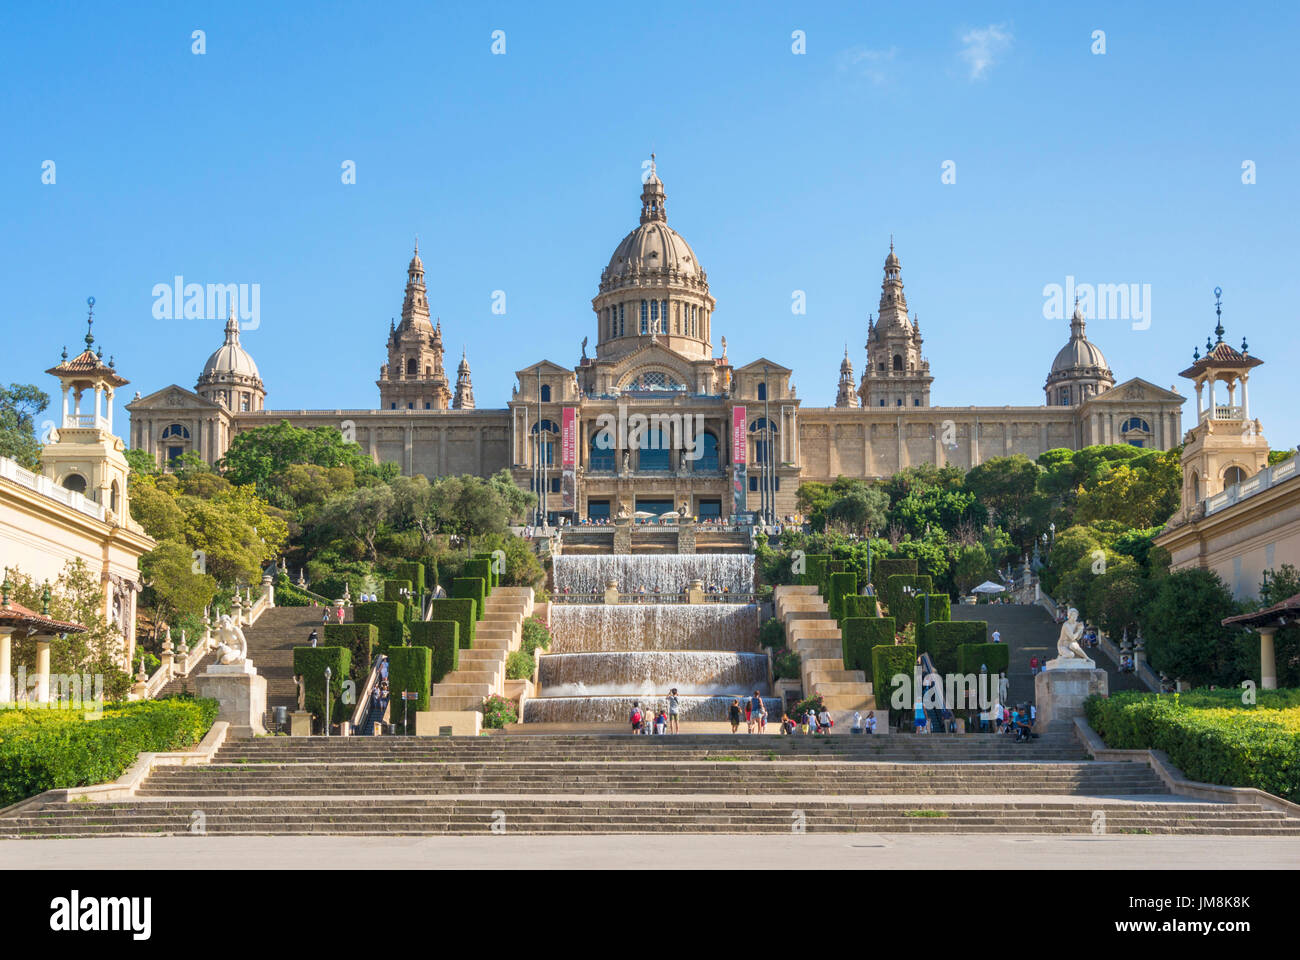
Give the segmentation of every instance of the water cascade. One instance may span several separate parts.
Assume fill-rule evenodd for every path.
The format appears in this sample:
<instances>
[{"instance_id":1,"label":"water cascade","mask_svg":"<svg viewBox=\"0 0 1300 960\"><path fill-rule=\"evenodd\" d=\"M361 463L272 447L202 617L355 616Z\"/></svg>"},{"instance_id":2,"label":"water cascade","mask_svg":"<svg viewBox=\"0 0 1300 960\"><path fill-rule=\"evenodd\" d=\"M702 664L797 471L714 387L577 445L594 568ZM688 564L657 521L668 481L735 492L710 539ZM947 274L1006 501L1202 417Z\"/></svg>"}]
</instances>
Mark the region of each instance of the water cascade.
<instances>
[{"instance_id":1,"label":"water cascade","mask_svg":"<svg viewBox=\"0 0 1300 960\"><path fill-rule=\"evenodd\" d=\"M574 653L603 651L757 651L758 608L751 604L649 604L629 603L616 605L594 604L554 604L551 610L551 623L554 637L551 653Z\"/></svg>"},{"instance_id":2,"label":"water cascade","mask_svg":"<svg viewBox=\"0 0 1300 960\"><path fill-rule=\"evenodd\" d=\"M593 595L603 593L608 582L615 581L622 593L636 593L681 594L692 579L700 579L706 590L743 594L753 593L754 559L752 554L706 554L668 555L591 555L559 556L554 559L553 575L556 592Z\"/></svg>"}]
</instances>

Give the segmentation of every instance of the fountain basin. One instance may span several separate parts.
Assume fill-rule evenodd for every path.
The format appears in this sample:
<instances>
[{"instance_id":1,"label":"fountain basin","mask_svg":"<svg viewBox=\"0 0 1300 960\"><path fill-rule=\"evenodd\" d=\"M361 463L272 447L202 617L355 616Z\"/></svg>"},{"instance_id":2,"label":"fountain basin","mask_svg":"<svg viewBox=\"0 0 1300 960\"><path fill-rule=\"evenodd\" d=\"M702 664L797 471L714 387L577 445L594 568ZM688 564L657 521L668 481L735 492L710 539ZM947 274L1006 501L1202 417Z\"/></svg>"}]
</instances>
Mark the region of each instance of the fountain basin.
<instances>
[{"instance_id":1,"label":"fountain basin","mask_svg":"<svg viewBox=\"0 0 1300 960\"><path fill-rule=\"evenodd\" d=\"M525 702L523 721L527 723L617 723L628 724L633 705L638 702L647 718L660 709L667 710L667 697L649 697L630 695L563 697L546 696L530 698ZM679 719L683 722L708 721L727 721L729 707L735 697L728 695L681 695L679 699ZM779 723L784 704L779 698L764 696L763 701L768 713L768 724L774 728ZM742 699L742 725L744 703Z\"/></svg>"}]
</instances>

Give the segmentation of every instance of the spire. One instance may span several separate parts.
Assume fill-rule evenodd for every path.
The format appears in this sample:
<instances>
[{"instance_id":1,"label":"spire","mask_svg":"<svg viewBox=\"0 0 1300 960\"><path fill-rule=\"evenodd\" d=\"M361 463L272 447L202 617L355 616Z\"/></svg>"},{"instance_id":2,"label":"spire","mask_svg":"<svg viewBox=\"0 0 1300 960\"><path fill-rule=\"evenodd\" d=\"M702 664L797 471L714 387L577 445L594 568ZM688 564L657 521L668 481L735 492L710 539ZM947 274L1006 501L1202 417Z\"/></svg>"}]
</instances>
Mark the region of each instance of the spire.
<instances>
[{"instance_id":1,"label":"spire","mask_svg":"<svg viewBox=\"0 0 1300 960\"><path fill-rule=\"evenodd\" d=\"M85 336L85 342L88 351L92 347L94 342L93 331L93 310L95 303L95 298L92 296L87 298L88 311L87 328L87 333Z\"/></svg>"},{"instance_id":2,"label":"spire","mask_svg":"<svg viewBox=\"0 0 1300 960\"><path fill-rule=\"evenodd\" d=\"M1219 343L1223 342L1224 328L1221 321L1221 295L1222 291L1220 287L1216 286L1214 292L1216 299L1216 317L1217 321L1215 331L1216 336Z\"/></svg>"},{"instance_id":3,"label":"spire","mask_svg":"<svg viewBox=\"0 0 1300 960\"><path fill-rule=\"evenodd\" d=\"M225 336L224 343L227 345L239 345L239 326L234 306L232 304L224 329Z\"/></svg>"},{"instance_id":4,"label":"spire","mask_svg":"<svg viewBox=\"0 0 1300 960\"><path fill-rule=\"evenodd\" d=\"M423 263L419 255L417 238L413 255L408 266L408 275L401 314L402 318L399 328L404 331L413 326L427 329L430 325Z\"/></svg>"},{"instance_id":5,"label":"spire","mask_svg":"<svg viewBox=\"0 0 1300 960\"><path fill-rule=\"evenodd\" d=\"M852 363L849 357L847 344L845 344L844 356L840 366L840 373L835 404L836 408L857 408L860 404L860 399L855 386Z\"/></svg>"},{"instance_id":6,"label":"spire","mask_svg":"<svg viewBox=\"0 0 1300 960\"><path fill-rule=\"evenodd\" d=\"M1086 323L1084 315L1079 305L1079 298L1076 294L1075 303L1075 308L1072 315L1070 324L1071 334L1071 340L1086 340Z\"/></svg>"},{"instance_id":7,"label":"spire","mask_svg":"<svg viewBox=\"0 0 1300 960\"><path fill-rule=\"evenodd\" d=\"M644 224L653 221L666 222L666 197L663 183L657 175L655 156L652 152L648 175L644 181L643 191L641 196L642 208L640 223Z\"/></svg>"},{"instance_id":8,"label":"spire","mask_svg":"<svg viewBox=\"0 0 1300 960\"><path fill-rule=\"evenodd\" d=\"M475 408L475 404L470 374L470 368L467 358L467 352L463 346L462 359L458 367L458 374L453 405L453 409L471 410Z\"/></svg>"}]
</instances>

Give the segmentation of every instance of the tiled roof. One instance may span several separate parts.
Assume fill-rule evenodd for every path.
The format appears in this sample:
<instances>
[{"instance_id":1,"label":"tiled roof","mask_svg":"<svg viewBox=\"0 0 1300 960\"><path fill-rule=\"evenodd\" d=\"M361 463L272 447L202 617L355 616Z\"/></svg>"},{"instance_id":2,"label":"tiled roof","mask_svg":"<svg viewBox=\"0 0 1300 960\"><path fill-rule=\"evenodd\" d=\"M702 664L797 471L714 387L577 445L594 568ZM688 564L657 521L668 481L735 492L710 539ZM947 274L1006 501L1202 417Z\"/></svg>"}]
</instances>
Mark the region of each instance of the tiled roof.
<instances>
[{"instance_id":1,"label":"tiled roof","mask_svg":"<svg viewBox=\"0 0 1300 960\"><path fill-rule=\"evenodd\" d=\"M81 624L59 621L34 611L11 600L7 605L0 605L0 627L23 629L29 633L83 633L87 628Z\"/></svg>"},{"instance_id":2,"label":"tiled roof","mask_svg":"<svg viewBox=\"0 0 1300 960\"><path fill-rule=\"evenodd\" d=\"M46 371L53 376L88 375L98 375L115 386L122 386L129 382L118 374L114 369L104 364L101 358L88 348L80 354Z\"/></svg>"}]
</instances>

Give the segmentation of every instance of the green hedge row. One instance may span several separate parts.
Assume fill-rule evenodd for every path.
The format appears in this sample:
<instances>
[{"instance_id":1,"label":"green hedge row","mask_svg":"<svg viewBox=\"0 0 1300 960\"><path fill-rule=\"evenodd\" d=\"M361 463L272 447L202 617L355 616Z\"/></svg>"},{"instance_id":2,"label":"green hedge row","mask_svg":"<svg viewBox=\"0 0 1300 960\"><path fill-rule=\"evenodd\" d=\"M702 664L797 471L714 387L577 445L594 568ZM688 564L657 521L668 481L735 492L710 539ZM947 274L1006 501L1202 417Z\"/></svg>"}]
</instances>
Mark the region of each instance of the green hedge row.
<instances>
[{"instance_id":1,"label":"green hedge row","mask_svg":"<svg viewBox=\"0 0 1300 960\"><path fill-rule=\"evenodd\" d=\"M296 676L302 676L305 688L304 707L323 723L325 716L325 684L324 671L327 666L331 669L330 685L330 723L336 723L350 719L355 703L343 703L344 680L350 679L351 652L347 647L333 646L303 647L293 647L293 671ZM353 689L354 695L361 687L356 685Z\"/></svg>"},{"instance_id":2,"label":"green hedge row","mask_svg":"<svg viewBox=\"0 0 1300 960\"><path fill-rule=\"evenodd\" d=\"M966 672L959 669L958 648L962 645L982 645L987 637L987 624L983 621L934 621L918 627L918 653L929 653L937 672L944 676L954 673Z\"/></svg>"},{"instance_id":3,"label":"green hedge row","mask_svg":"<svg viewBox=\"0 0 1300 960\"><path fill-rule=\"evenodd\" d=\"M832 572L829 576L829 588L827 594L828 611L832 619L839 620L843 619L843 601L846 596L853 596L857 594L857 574L849 572Z\"/></svg>"},{"instance_id":4,"label":"green hedge row","mask_svg":"<svg viewBox=\"0 0 1300 960\"><path fill-rule=\"evenodd\" d=\"M412 587L412 580L394 580L383 581L383 600L387 602L393 602L408 606L412 606L409 598ZM406 597L401 593L406 590ZM409 610L406 615L409 617Z\"/></svg>"},{"instance_id":5,"label":"green hedge row","mask_svg":"<svg viewBox=\"0 0 1300 960\"><path fill-rule=\"evenodd\" d=\"M882 594L885 585L890 577L896 575L915 575L919 573L917 559L900 558L902 559L877 559L872 562L871 581L875 587L877 594Z\"/></svg>"},{"instance_id":6,"label":"green hedge row","mask_svg":"<svg viewBox=\"0 0 1300 960\"><path fill-rule=\"evenodd\" d=\"M433 621L414 621L409 628L411 645L427 646L432 652L431 671L432 683L442 682L446 675L457 669L459 660L459 624L455 621Z\"/></svg>"},{"instance_id":7,"label":"green hedge row","mask_svg":"<svg viewBox=\"0 0 1300 960\"><path fill-rule=\"evenodd\" d=\"M3 711L3 728L0 732L0 808L50 789L69 788L113 781L124 773L141 752L163 752L185 749L200 741L218 716L217 701L178 696L105 707L99 719L88 721L82 711L13 707Z\"/></svg>"},{"instance_id":8,"label":"green hedge row","mask_svg":"<svg viewBox=\"0 0 1300 960\"><path fill-rule=\"evenodd\" d=\"M371 623L378 629L378 641L381 646L402 646L406 639L406 612L404 603L393 601L372 601L354 605L354 622Z\"/></svg>"},{"instance_id":9,"label":"green hedge row","mask_svg":"<svg viewBox=\"0 0 1300 960\"><path fill-rule=\"evenodd\" d=\"M981 667L987 667L988 672L995 675L1009 671L1009 646L1001 643L968 643L957 646L957 672L963 674L977 674L981 672Z\"/></svg>"},{"instance_id":10,"label":"green hedge row","mask_svg":"<svg viewBox=\"0 0 1300 960\"><path fill-rule=\"evenodd\" d=\"M477 616L475 600L452 598L431 601L431 620L449 620L457 622L459 626L459 649L472 649L475 637Z\"/></svg>"},{"instance_id":11,"label":"green hedge row","mask_svg":"<svg viewBox=\"0 0 1300 960\"><path fill-rule=\"evenodd\" d=\"M475 601L475 611L476 619L481 620L485 612L486 586L484 579L477 577L459 577L453 579L449 597L459 599L469 599Z\"/></svg>"},{"instance_id":12,"label":"green hedge row","mask_svg":"<svg viewBox=\"0 0 1300 960\"><path fill-rule=\"evenodd\" d=\"M354 622L341 624L332 623L325 626L323 638L325 645L347 648L350 653L350 677L360 690L372 667L375 648L379 642L379 630L374 624L365 622Z\"/></svg>"},{"instance_id":13,"label":"green hedge row","mask_svg":"<svg viewBox=\"0 0 1300 960\"><path fill-rule=\"evenodd\" d=\"M500 576L502 571L498 572L495 567L494 562L496 558L489 552L474 554L473 559L478 560L488 561L488 571L490 578L488 585L489 593L494 589L500 585ZM475 575L467 573L464 575Z\"/></svg>"},{"instance_id":14,"label":"green hedge row","mask_svg":"<svg viewBox=\"0 0 1300 960\"><path fill-rule=\"evenodd\" d=\"M873 671L872 660L872 649L880 645L893 645L895 641L895 621L891 618L869 617L871 618L849 617L842 621L841 626L845 668L849 670L863 670L869 674Z\"/></svg>"},{"instance_id":15,"label":"green hedge row","mask_svg":"<svg viewBox=\"0 0 1300 960\"><path fill-rule=\"evenodd\" d=\"M913 686L917 653L915 645L877 645L871 650L872 664L873 690L876 707L883 710L893 710L897 709L893 704L893 688L891 678L900 673L910 678L906 690L910 695L914 695ZM905 700L903 709L910 709L912 704Z\"/></svg>"},{"instance_id":16,"label":"green hedge row","mask_svg":"<svg viewBox=\"0 0 1300 960\"><path fill-rule=\"evenodd\" d=\"M422 595L428 583L426 579L426 571L424 563L413 561L395 564L393 568L393 578L397 580L405 580L410 582L417 596ZM436 569L435 571L435 583L436 581Z\"/></svg>"},{"instance_id":17,"label":"green hedge row","mask_svg":"<svg viewBox=\"0 0 1300 960\"><path fill-rule=\"evenodd\" d=\"M918 621L916 601L922 601L922 594L932 593L933 587L931 579L928 575L906 574L895 574L886 579L883 590L877 590L887 607L889 614L900 624L913 623ZM906 586L914 589L916 595L910 599L904 592Z\"/></svg>"},{"instance_id":18,"label":"green hedge row","mask_svg":"<svg viewBox=\"0 0 1300 960\"><path fill-rule=\"evenodd\" d=\"M427 645L388 648L385 652L389 659L389 688L391 693L389 719L398 733L402 732L403 708L402 693L408 691L416 693L418 698L404 703L409 732L415 730L415 713L429 709L432 668L432 651Z\"/></svg>"},{"instance_id":19,"label":"green hedge row","mask_svg":"<svg viewBox=\"0 0 1300 960\"><path fill-rule=\"evenodd\" d=\"M804 559L804 573L799 575L799 585L816 586L821 592L825 585L827 577L827 568L831 561L830 555L818 554L805 554Z\"/></svg>"},{"instance_id":20,"label":"green hedge row","mask_svg":"<svg viewBox=\"0 0 1300 960\"><path fill-rule=\"evenodd\" d=\"M492 591L494 576L492 572L492 563L490 559L474 559L465 562L462 572L463 578L478 578L484 581L484 595L489 597Z\"/></svg>"},{"instance_id":21,"label":"green hedge row","mask_svg":"<svg viewBox=\"0 0 1300 960\"><path fill-rule=\"evenodd\" d=\"M1160 749L1192 780L1230 786L1253 787L1295 802L1300 800L1300 735L1292 713L1258 707L1241 707L1238 692L1238 708L1189 708L1178 696L1120 692L1108 698L1091 697L1084 703L1088 721L1110 747L1120 749Z\"/></svg>"},{"instance_id":22,"label":"green hedge row","mask_svg":"<svg viewBox=\"0 0 1300 960\"><path fill-rule=\"evenodd\" d=\"M841 601L842 616L841 620L852 618L876 618L880 616L877 597L854 594L844 596Z\"/></svg>"}]
</instances>

